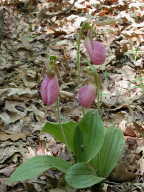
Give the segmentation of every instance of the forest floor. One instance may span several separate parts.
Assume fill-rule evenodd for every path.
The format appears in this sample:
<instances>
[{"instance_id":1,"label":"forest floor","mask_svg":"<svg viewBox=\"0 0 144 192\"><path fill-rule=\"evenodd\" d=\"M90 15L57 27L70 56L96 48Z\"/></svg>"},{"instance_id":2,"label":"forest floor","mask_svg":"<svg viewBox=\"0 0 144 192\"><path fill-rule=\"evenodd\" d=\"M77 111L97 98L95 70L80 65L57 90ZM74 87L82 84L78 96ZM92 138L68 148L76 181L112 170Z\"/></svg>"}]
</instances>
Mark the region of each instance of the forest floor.
<instances>
[{"instance_id":1,"label":"forest floor","mask_svg":"<svg viewBox=\"0 0 144 192\"><path fill-rule=\"evenodd\" d=\"M73 0L28 0L26 1L19 0L15 1L1 1L0 4L0 155L0 192L44 192L48 191L53 192L90 192L94 191L101 192L144 192L144 102L144 5L143 0L136 1L132 0L76 0L73 4ZM50 56L57 56L58 75L60 86L60 108L62 116L64 120L73 120L78 121L82 115L82 110L75 98L75 94L87 78L82 71L79 84L77 74L78 38L81 27L83 23L88 23L94 27L95 31L95 39L103 41L108 51L107 58L104 64L98 67L98 71L103 83L101 107L105 126L115 126L121 129L125 135L126 145L126 149L120 162L113 173L113 182L106 183L83 190L78 190L72 189L64 185L62 174L54 170L49 170L39 177L35 179L24 182L20 182L12 184L6 184L5 182L18 165L26 159L36 155L47 154L68 158L63 144L57 142L48 134L40 133L41 129L46 121L57 121L56 106L44 106L39 94L39 88ZM84 37L80 41L80 56L81 72L87 64L86 51L84 47ZM95 103L92 108L96 107Z\"/></svg>"}]
</instances>

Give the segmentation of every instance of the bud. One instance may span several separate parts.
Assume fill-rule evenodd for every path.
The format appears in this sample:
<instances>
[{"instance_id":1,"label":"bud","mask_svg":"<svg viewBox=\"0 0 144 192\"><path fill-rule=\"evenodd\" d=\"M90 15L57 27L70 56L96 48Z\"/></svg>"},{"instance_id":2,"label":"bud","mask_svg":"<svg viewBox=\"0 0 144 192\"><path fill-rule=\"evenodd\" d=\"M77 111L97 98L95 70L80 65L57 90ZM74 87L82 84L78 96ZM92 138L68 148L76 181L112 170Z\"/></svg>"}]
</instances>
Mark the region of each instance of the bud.
<instances>
[{"instance_id":1,"label":"bud","mask_svg":"<svg viewBox=\"0 0 144 192\"><path fill-rule=\"evenodd\" d=\"M80 89L78 93L78 100L81 106L86 107L84 108L89 108L94 101L96 97L96 87L92 84L88 84L80 88Z\"/></svg>"},{"instance_id":2,"label":"bud","mask_svg":"<svg viewBox=\"0 0 144 192\"><path fill-rule=\"evenodd\" d=\"M91 62L96 65L100 65L104 63L106 58L106 49L105 47L101 42L93 40L88 40L86 41L85 42L85 47L87 51L87 52L89 55Z\"/></svg>"},{"instance_id":3,"label":"bud","mask_svg":"<svg viewBox=\"0 0 144 192\"><path fill-rule=\"evenodd\" d=\"M46 75L43 80L40 87L40 93L44 104L51 105L55 103L58 97L59 93L59 87L58 80L56 75Z\"/></svg>"}]
</instances>

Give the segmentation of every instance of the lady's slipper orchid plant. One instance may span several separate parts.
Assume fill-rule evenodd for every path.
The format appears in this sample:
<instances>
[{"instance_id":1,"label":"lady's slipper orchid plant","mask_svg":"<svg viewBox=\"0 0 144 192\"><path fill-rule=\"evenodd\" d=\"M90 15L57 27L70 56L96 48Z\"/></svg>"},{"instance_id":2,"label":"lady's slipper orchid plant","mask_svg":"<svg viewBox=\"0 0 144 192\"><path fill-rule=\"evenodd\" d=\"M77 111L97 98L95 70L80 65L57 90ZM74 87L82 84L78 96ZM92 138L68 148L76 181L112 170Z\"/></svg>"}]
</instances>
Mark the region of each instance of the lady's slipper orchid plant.
<instances>
[{"instance_id":1,"label":"lady's slipper orchid plant","mask_svg":"<svg viewBox=\"0 0 144 192\"><path fill-rule=\"evenodd\" d=\"M58 80L56 75L51 75L51 74L49 75L45 75L45 76L41 84L40 89L40 93L44 104L51 105L55 103L59 95L59 87Z\"/></svg>"},{"instance_id":2,"label":"lady's slipper orchid plant","mask_svg":"<svg viewBox=\"0 0 144 192\"><path fill-rule=\"evenodd\" d=\"M106 49L105 47L101 42L93 40L89 40L85 41L85 47L92 63L96 65L100 65L104 63L106 58Z\"/></svg>"},{"instance_id":3,"label":"lady's slipper orchid plant","mask_svg":"<svg viewBox=\"0 0 144 192\"><path fill-rule=\"evenodd\" d=\"M122 131L120 129L111 127L107 128L104 127L104 124L99 114L100 104L100 92L102 88L100 79L98 73L94 70L95 66L89 66L93 68L87 70L89 76L85 85L79 89L77 96L80 105L86 108L90 108L97 95L97 110L89 110L83 117L79 122L75 121L66 121L62 122L61 119L59 105L59 99L57 105L57 110L58 122L54 122L47 121L41 131L52 135L56 141L64 143L69 151L72 152L72 161L67 161L60 158L49 155L44 154L44 155L39 154L33 158L29 159L17 168L16 170L11 176L8 181L8 183L22 181L29 179L35 178L42 174L42 172L46 171L51 168L53 169L57 169L65 174L65 180L68 184L70 186L76 189L88 188L94 185L99 184L107 180L115 167L122 154L124 147L124 139ZM56 66L55 64L56 60L56 56L50 56L50 62L48 68L47 73L44 77L40 86L40 93L44 104L51 105L55 103L59 95L59 85L57 75L55 74L56 70ZM106 51L104 47L100 42L94 41L86 41L86 47L88 52L91 60L94 64L98 65L102 64L105 60L106 55ZM79 62L80 65L80 59Z\"/></svg>"},{"instance_id":4,"label":"lady's slipper orchid plant","mask_svg":"<svg viewBox=\"0 0 144 192\"><path fill-rule=\"evenodd\" d=\"M78 100L80 105L86 108L90 108L90 107L94 101L96 97L96 89L95 85L91 84L86 84L88 85L85 85L79 89L78 96Z\"/></svg>"}]
</instances>

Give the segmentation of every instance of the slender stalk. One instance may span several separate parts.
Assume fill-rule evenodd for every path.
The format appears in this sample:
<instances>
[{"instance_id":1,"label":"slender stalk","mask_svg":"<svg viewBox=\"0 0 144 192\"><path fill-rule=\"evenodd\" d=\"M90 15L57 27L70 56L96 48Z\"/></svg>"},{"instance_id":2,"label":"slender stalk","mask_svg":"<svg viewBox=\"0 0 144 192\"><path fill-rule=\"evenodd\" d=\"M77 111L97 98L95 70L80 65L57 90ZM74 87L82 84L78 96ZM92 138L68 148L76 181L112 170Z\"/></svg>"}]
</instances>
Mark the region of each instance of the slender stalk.
<instances>
[{"instance_id":1,"label":"slender stalk","mask_svg":"<svg viewBox=\"0 0 144 192\"><path fill-rule=\"evenodd\" d=\"M76 62L77 66L78 80L80 83L80 34L78 34L77 43L77 61Z\"/></svg>"},{"instance_id":2,"label":"slender stalk","mask_svg":"<svg viewBox=\"0 0 144 192\"><path fill-rule=\"evenodd\" d=\"M100 78L98 73L96 72L95 76L95 80L97 92L97 107L99 112L100 112L100 108L102 99L102 87Z\"/></svg>"},{"instance_id":3,"label":"slender stalk","mask_svg":"<svg viewBox=\"0 0 144 192\"><path fill-rule=\"evenodd\" d=\"M84 107L82 107L82 111L83 115L84 116L86 112Z\"/></svg>"},{"instance_id":4,"label":"slender stalk","mask_svg":"<svg viewBox=\"0 0 144 192\"><path fill-rule=\"evenodd\" d=\"M60 127L62 135L63 136L65 145L68 147L68 144L65 133L64 134L64 130L62 126L61 116L60 107L60 102L58 97L57 102L57 112L58 120Z\"/></svg>"}]
</instances>

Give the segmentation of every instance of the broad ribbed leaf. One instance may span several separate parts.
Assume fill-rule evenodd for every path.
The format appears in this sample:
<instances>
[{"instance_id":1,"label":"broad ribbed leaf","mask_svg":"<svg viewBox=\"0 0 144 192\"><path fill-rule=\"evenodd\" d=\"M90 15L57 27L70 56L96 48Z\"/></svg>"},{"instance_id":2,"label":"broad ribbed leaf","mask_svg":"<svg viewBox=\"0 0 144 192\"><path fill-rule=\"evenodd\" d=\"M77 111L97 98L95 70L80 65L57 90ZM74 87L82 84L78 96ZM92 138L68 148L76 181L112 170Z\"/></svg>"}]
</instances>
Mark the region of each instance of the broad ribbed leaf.
<instances>
[{"instance_id":1,"label":"broad ribbed leaf","mask_svg":"<svg viewBox=\"0 0 144 192\"><path fill-rule=\"evenodd\" d=\"M108 177L111 172L116 165L118 161L120 158L121 154L123 150L124 144L124 139L123 134L121 130L117 128L106 128L106 131L103 145L100 151L96 156L91 162L94 167L96 168L98 176L103 177Z\"/></svg>"},{"instance_id":2,"label":"broad ribbed leaf","mask_svg":"<svg viewBox=\"0 0 144 192\"><path fill-rule=\"evenodd\" d=\"M45 171L51 168L55 168L65 173L67 170L71 165L71 164L66 161L63 160L56 157L50 156L37 156L30 159L29 159L17 168L13 174L11 176L8 181L8 182L12 182L21 181L28 179L31 179L38 176L44 172Z\"/></svg>"},{"instance_id":3,"label":"broad ribbed leaf","mask_svg":"<svg viewBox=\"0 0 144 192\"><path fill-rule=\"evenodd\" d=\"M76 128L74 139L74 151L77 161L81 162L88 161L95 157L96 155L99 151L102 146L104 139L104 128L103 123L100 116L96 110L91 110L85 115Z\"/></svg>"},{"instance_id":4,"label":"broad ribbed leaf","mask_svg":"<svg viewBox=\"0 0 144 192\"><path fill-rule=\"evenodd\" d=\"M94 170L90 167L84 163L79 163L75 164L68 169L66 174L65 179L68 184L74 188L86 188L98 183L99 183L105 179L106 178L98 177L96 174L95 170Z\"/></svg>"},{"instance_id":5,"label":"broad ribbed leaf","mask_svg":"<svg viewBox=\"0 0 144 192\"><path fill-rule=\"evenodd\" d=\"M57 123L50 122L46 123L42 129L43 132L46 132L52 135L57 140L62 142L66 144L70 151L73 151L74 146L73 145L73 140L75 129L77 125L77 123L73 121L69 121L69 122ZM64 133L64 135L63 136L63 131ZM64 139L64 136L65 134L65 137L65 138ZM66 139L66 143L65 140L65 139L66 138Z\"/></svg>"}]
</instances>

